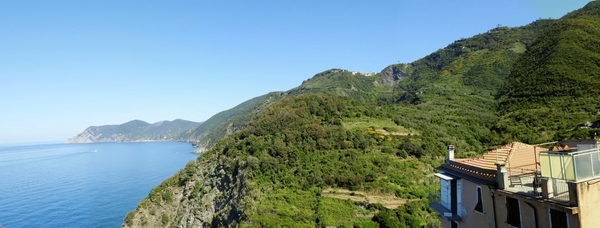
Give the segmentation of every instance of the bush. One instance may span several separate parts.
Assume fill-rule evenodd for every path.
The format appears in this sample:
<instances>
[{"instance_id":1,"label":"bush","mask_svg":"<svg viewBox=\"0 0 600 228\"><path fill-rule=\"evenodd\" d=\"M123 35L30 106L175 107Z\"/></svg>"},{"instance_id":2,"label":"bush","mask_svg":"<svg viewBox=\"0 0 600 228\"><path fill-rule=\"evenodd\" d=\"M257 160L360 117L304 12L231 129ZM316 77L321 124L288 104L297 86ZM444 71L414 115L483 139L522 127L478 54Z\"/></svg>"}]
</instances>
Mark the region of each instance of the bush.
<instances>
[{"instance_id":1,"label":"bush","mask_svg":"<svg viewBox=\"0 0 600 228\"><path fill-rule=\"evenodd\" d=\"M393 211L385 209L375 215L372 220L375 222L379 223L380 227L385 228L395 228L406 227L406 225L401 223L400 222Z\"/></svg>"},{"instance_id":2,"label":"bush","mask_svg":"<svg viewBox=\"0 0 600 228\"><path fill-rule=\"evenodd\" d=\"M169 219L168 215L163 213L161 216L161 220L162 224L166 225L167 223L168 225Z\"/></svg>"},{"instance_id":3,"label":"bush","mask_svg":"<svg viewBox=\"0 0 600 228\"><path fill-rule=\"evenodd\" d=\"M164 189L164 190L161 195L163 200L168 203L172 203L173 202L171 194L171 191L167 189Z\"/></svg>"}]
</instances>

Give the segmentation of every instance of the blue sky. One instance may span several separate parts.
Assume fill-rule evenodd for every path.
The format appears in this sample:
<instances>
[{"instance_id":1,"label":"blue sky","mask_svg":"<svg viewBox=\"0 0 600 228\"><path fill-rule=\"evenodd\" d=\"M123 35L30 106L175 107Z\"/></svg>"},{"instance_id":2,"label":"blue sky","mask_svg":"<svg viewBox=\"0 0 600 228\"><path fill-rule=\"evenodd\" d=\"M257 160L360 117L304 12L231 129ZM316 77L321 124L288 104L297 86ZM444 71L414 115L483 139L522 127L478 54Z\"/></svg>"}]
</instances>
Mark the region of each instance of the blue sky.
<instances>
[{"instance_id":1,"label":"blue sky","mask_svg":"<svg viewBox=\"0 0 600 228\"><path fill-rule=\"evenodd\" d=\"M180 118L195 121L203 121L248 99L273 91L289 90L317 73L332 68L378 72L388 65L400 62L412 62L456 40L482 33L498 25L515 26L525 25L539 18L557 18L586 4L589 0L504 0L451 1L445 0L413 1L274 1L0 1L0 143L48 141L63 141L92 125L119 124L135 119L151 122Z\"/></svg>"}]
</instances>

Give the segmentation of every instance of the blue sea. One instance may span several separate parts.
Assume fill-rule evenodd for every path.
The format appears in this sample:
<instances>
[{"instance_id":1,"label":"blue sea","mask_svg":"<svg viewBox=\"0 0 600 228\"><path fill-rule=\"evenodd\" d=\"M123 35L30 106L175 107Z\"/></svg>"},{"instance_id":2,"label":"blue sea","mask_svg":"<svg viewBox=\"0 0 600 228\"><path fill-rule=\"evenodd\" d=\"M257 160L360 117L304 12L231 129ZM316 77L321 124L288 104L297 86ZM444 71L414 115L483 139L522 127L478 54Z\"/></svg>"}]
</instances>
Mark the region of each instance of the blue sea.
<instances>
[{"instance_id":1,"label":"blue sea","mask_svg":"<svg viewBox=\"0 0 600 228\"><path fill-rule=\"evenodd\" d=\"M191 144L170 142L151 142L147 143L106 143L84 144L52 144L7 146L0 145L0 228L21 227L120 227L124 217L128 211L134 210L138 202L147 195L152 188L184 167L188 161L196 159L197 155L191 154L194 149Z\"/></svg>"}]
</instances>

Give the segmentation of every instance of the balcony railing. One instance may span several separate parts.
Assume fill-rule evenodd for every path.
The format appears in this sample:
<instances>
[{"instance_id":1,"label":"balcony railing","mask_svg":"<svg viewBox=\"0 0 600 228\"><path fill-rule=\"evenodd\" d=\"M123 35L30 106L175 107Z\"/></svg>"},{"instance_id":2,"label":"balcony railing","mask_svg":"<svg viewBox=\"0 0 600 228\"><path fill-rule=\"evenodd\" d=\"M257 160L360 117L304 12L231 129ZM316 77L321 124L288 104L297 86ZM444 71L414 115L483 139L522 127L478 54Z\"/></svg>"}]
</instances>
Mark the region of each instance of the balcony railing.
<instances>
[{"instance_id":1,"label":"balcony railing","mask_svg":"<svg viewBox=\"0 0 600 228\"><path fill-rule=\"evenodd\" d=\"M549 151L540 153L540 164L542 177L546 177L550 178L563 180L569 182L577 182L586 181L591 179L600 178L600 150L595 148L593 149L571 152L553 152Z\"/></svg>"}]
</instances>

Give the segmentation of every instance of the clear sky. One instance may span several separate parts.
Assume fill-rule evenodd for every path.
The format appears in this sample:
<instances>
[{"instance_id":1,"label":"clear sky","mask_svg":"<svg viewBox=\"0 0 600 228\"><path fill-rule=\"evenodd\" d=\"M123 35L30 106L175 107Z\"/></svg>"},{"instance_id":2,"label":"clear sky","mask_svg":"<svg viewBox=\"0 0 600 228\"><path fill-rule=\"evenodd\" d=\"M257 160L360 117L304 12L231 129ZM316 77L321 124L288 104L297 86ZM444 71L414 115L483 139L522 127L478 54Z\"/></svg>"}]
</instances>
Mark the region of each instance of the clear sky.
<instances>
[{"instance_id":1,"label":"clear sky","mask_svg":"<svg viewBox=\"0 0 600 228\"><path fill-rule=\"evenodd\" d=\"M431 0L329 1L319 0L283 1L279 0L263 1L28 1L0 1L0 143L48 141L62 141L93 125L120 124L135 119L154 122L179 118L195 121L203 121L248 99L273 91L289 90L317 73L332 68L378 72L388 65L400 62L412 62L456 40L482 33L498 25L515 26L525 25L539 18L558 18L585 5L590 0Z\"/></svg>"}]
</instances>

